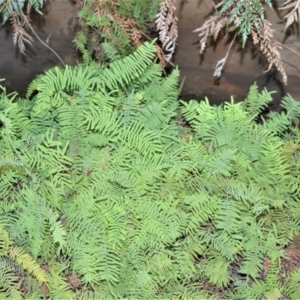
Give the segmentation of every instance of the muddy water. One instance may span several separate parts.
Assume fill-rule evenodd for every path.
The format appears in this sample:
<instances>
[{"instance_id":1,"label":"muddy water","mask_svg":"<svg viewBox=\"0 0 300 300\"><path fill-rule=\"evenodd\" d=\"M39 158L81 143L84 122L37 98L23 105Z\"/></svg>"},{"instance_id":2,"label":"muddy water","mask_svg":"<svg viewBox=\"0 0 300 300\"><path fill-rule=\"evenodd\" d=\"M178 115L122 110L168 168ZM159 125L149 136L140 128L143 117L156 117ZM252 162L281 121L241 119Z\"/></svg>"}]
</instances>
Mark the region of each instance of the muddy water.
<instances>
[{"instance_id":1,"label":"muddy water","mask_svg":"<svg viewBox=\"0 0 300 300\"><path fill-rule=\"evenodd\" d=\"M179 0L177 9L179 18L179 35L177 51L175 58L175 63L179 65L182 78L185 78L185 84L183 90L183 98L188 99L194 98L200 100L206 96L215 103L219 103L230 100L232 94L236 100L240 101L244 99L250 85L256 82L260 88L265 87L269 90L274 90L277 92L274 96L273 108L278 107L279 101L286 93L290 93L295 99L300 99L300 58L288 50L281 51L282 58L288 77L288 85L284 86L280 81L281 77L275 71L263 73L267 66L262 63L262 58L259 52L250 43L245 49L241 49L240 42L234 43L231 49L221 78L218 81L213 75L217 61L222 59L226 55L229 45L232 40L232 36L220 39L216 44L208 45L208 46L202 58L199 54L199 39L197 33L193 33L209 15L213 10L212 1L206 0ZM267 16L272 23L275 29L275 38L281 42L284 41L287 46L293 48L299 52L300 48L300 42L298 37L292 34L286 39L283 32L284 24L280 24L280 19L278 14L268 11Z\"/></svg>"},{"instance_id":2,"label":"muddy water","mask_svg":"<svg viewBox=\"0 0 300 300\"><path fill-rule=\"evenodd\" d=\"M174 59L181 71L181 75L186 81L183 89L182 98L187 100L192 98L200 100L207 96L214 104L229 100L232 94L237 101L243 100L247 93L249 86L255 82L261 87L265 86L270 90L277 90L273 106L277 107L280 99L288 92L295 98L300 100L300 58L285 49L281 52L285 67L289 77L289 86L283 86L275 72L263 73L265 67L261 63L260 55L250 46L242 50L238 42L233 45L220 80L216 80L213 75L217 61L224 57L231 41L230 37L220 39L215 45L209 45L203 57L199 55L198 35L192 31L199 27L212 10L211 0L178 0L179 34L177 51ZM13 44L11 27L7 24L0 29L0 78L6 78L5 84L8 91L18 91L20 95L24 96L28 85L36 75L56 65L61 65L57 57L46 48L36 39L34 47L27 46L26 55L21 55ZM49 0L43 10L43 15L33 14L32 23L35 30L44 42L49 39L49 44L67 64L75 64L78 57L72 43L76 21L75 4L68 0ZM276 38L280 41L284 40L283 27L280 23L277 14L269 13L270 20L276 27ZM299 38L293 34L284 41L286 45L300 51Z\"/></svg>"},{"instance_id":3,"label":"muddy water","mask_svg":"<svg viewBox=\"0 0 300 300\"><path fill-rule=\"evenodd\" d=\"M21 96L25 95L29 83L39 74L56 65L62 65L54 54L50 50L45 47L35 38L35 46L26 46L26 55L20 54L17 48L13 45L12 38L13 33L10 24L5 24L0 30L0 78L6 78L4 84L8 91L18 91ZM31 16L33 28L41 39L46 43L48 39L48 45L56 51L66 64L75 64L77 58L75 49L72 40L73 40L75 23L75 6L69 0L49 0L43 8L43 16L35 13Z\"/></svg>"}]
</instances>

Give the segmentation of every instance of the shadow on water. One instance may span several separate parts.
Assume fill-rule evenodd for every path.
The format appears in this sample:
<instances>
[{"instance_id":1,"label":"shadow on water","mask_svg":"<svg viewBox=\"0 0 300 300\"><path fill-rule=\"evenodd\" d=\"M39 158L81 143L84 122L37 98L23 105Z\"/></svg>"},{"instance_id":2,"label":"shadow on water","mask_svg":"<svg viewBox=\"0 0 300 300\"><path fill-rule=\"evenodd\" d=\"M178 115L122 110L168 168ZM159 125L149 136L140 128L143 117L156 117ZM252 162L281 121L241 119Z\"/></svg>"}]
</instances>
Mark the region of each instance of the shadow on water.
<instances>
[{"instance_id":1,"label":"shadow on water","mask_svg":"<svg viewBox=\"0 0 300 300\"><path fill-rule=\"evenodd\" d=\"M263 73L264 68L256 50L250 47L242 50L238 42L232 48L221 78L216 80L213 75L217 61L223 58L228 48L229 39L221 39L216 43L209 46L199 62L199 37L192 31L198 28L209 14L211 9L206 1L198 0L193 1L181 0L178 5L179 23L179 35L178 44L174 61L179 67L181 75L185 80L181 97L184 100L196 99L201 100L207 96L212 103L217 104L230 100L231 95L237 101L243 100L246 96L250 85L256 82L260 88L266 87L270 90L278 92L273 95L274 100L271 106L276 109L283 96L288 92L297 97L300 90L300 80L297 69L297 65L293 60L289 67L290 53L283 58L286 67L290 68L288 87L283 86L278 78L277 72ZM0 78L6 78L4 83L8 92L16 91L24 98L28 85L37 75L56 65L61 66L61 64L55 55L35 38L35 45L26 47L26 55L19 53L18 49L13 45L12 37L13 33L8 21L0 30ZM49 46L55 50L66 64L74 65L79 58L75 50L73 42L76 24L76 5L75 0L48 0L42 10L43 14L33 13L31 17L33 28L44 42L49 41ZM299 46L299 41L295 40L294 47Z\"/></svg>"},{"instance_id":2,"label":"shadow on water","mask_svg":"<svg viewBox=\"0 0 300 300\"><path fill-rule=\"evenodd\" d=\"M300 90L300 78L299 74L300 64L300 60L298 56L284 48L280 51L283 64L288 76L288 84L286 87L282 82L281 76L273 67L268 73L264 73L264 70L268 69L268 64L258 48L254 46L250 39L245 48L241 47L241 41L236 37L230 52L220 78L216 79L213 75L217 62L224 58L233 39L233 36L229 34L227 36L208 43L205 52L201 55L199 52L200 46L198 33L192 32L200 27L203 23L211 14L214 9L211 1L194 1L180 0L177 5L179 21L179 37L177 43L178 44L175 59L175 64L179 65L182 78L185 78L185 84L183 88L182 95L183 100L195 99L196 100L201 100L207 97L211 103L218 104L229 101L232 95L236 102L243 100L247 95L250 86L256 82L260 90L265 87L270 91L277 91L272 96L274 99L270 106L270 110L278 109L282 97L289 93L297 100ZM300 45L299 37L295 35L296 29L288 38L284 38L284 24L279 24L280 16L276 13L272 12L268 12L268 17L275 30L275 38L293 49L299 49Z\"/></svg>"},{"instance_id":3,"label":"shadow on water","mask_svg":"<svg viewBox=\"0 0 300 300\"><path fill-rule=\"evenodd\" d=\"M27 44L25 55L19 52L18 48L13 45L13 30L8 21L0 29L0 78L5 78L4 84L8 92L17 91L20 96L24 97L29 83L38 75L52 67L62 65L54 54L37 40L33 35L35 44L31 46ZM47 42L48 40L48 45L56 51L66 64L74 65L79 57L77 56L73 42L76 16L75 4L67 0L52 0L46 2L42 10L43 15L33 12L31 15L31 22L32 26L42 41Z\"/></svg>"}]
</instances>

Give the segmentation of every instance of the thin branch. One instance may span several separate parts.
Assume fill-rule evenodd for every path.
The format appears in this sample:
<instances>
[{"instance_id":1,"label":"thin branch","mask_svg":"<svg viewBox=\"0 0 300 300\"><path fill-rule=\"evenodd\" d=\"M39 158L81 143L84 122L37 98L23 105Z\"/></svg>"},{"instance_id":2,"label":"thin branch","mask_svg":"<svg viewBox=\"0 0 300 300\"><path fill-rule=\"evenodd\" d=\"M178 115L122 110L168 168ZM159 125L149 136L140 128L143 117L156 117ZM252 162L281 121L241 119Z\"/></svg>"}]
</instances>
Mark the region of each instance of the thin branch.
<instances>
[{"instance_id":1,"label":"thin branch","mask_svg":"<svg viewBox=\"0 0 300 300\"><path fill-rule=\"evenodd\" d=\"M236 33L234 36L234 37L231 42L228 49L226 54L224 58L218 61L216 66L215 69L213 76L220 77L221 77L221 73L225 64L231 49L236 37Z\"/></svg>"},{"instance_id":2,"label":"thin branch","mask_svg":"<svg viewBox=\"0 0 300 300\"><path fill-rule=\"evenodd\" d=\"M300 53L296 51L296 50L289 47L277 41L277 42L280 46L285 48L289 50L295 54L300 57Z\"/></svg>"},{"instance_id":3,"label":"thin branch","mask_svg":"<svg viewBox=\"0 0 300 300\"><path fill-rule=\"evenodd\" d=\"M30 29L35 36L40 42L42 44L52 52L53 52L56 57L60 60L63 65L63 66L67 66L66 65L62 59L57 53L58 52L54 52L56 51L54 50L41 39L35 31L28 20L25 15L22 15L23 18L26 23L26 24Z\"/></svg>"}]
</instances>

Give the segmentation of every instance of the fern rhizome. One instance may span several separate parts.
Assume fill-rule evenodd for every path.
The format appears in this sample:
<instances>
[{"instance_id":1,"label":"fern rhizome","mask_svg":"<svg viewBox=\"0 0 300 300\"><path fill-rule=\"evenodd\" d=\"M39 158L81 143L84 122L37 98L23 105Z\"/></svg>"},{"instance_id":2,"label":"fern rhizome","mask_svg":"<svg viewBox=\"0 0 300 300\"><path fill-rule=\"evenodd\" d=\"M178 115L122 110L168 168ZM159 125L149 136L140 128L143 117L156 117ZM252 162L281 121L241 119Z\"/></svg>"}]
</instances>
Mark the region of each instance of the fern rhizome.
<instances>
[{"instance_id":1,"label":"fern rhizome","mask_svg":"<svg viewBox=\"0 0 300 300\"><path fill-rule=\"evenodd\" d=\"M13 95L1 94L0 111L1 189L0 214L0 299L7 299L227 299L298 299L300 292L300 270L289 271L282 268L282 262L288 257L285 250L300 230L300 178L299 149L300 133L296 126L300 119L300 105L289 96L283 99L284 113L272 112L262 118L261 113L271 100L271 93L265 90L259 93L257 86L253 85L244 103L226 103L222 106L211 106L208 101L179 103L178 72L176 68L169 77L161 77L161 67L154 62L156 47L147 42L131 55L104 65L94 64L52 69L32 82L28 90L28 99L18 99Z\"/></svg>"}]
</instances>

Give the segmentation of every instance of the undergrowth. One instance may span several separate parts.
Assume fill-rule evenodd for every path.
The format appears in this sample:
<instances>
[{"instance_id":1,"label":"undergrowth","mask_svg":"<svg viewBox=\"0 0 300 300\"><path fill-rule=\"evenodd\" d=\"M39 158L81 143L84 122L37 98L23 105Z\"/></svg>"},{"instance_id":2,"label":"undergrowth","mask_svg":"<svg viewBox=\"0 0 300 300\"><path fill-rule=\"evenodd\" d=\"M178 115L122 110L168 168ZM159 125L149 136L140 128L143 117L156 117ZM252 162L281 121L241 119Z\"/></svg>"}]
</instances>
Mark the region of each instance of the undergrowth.
<instances>
[{"instance_id":1,"label":"undergrowth","mask_svg":"<svg viewBox=\"0 0 300 300\"><path fill-rule=\"evenodd\" d=\"M104 65L94 63L61 69L56 67L39 76L29 87L27 99L17 99L15 95L1 94L0 107L0 191L0 298L17 299L116 299L282 299L298 299L300 282L300 270L286 267L289 247L300 228L300 192L299 151L300 132L297 127L300 117L299 103L288 96L284 98L282 104L285 110L281 113L272 112L262 118L261 113L271 100L271 93L265 90L259 92L256 85L252 86L246 100L241 103L228 102L221 106L210 105L208 100L203 101L177 102L180 91L178 84L179 71L175 69L170 76L162 78L160 65L154 63L156 48L153 44L145 43L133 54L123 59L111 57L112 63Z\"/></svg>"}]
</instances>

